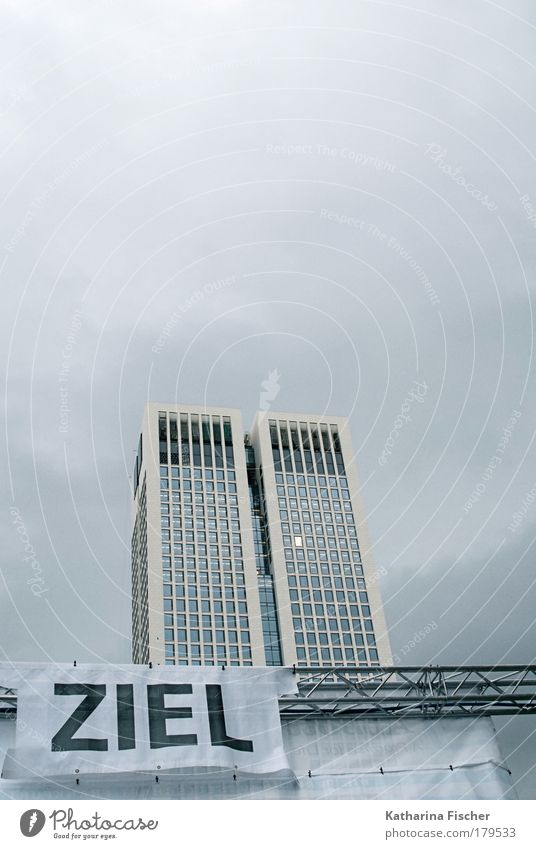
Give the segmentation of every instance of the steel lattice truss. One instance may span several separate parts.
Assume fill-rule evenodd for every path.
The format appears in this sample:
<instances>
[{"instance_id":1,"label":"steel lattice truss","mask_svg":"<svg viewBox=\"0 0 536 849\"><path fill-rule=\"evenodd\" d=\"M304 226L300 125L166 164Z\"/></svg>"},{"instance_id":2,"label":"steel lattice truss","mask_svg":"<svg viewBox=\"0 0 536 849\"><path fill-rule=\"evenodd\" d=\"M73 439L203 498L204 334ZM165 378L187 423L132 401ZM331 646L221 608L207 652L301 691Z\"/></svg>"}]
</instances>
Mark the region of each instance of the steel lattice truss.
<instances>
[{"instance_id":1,"label":"steel lattice truss","mask_svg":"<svg viewBox=\"0 0 536 849\"><path fill-rule=\"evenodd\" d=\"M479 716L536 714L536 665L503 665L499 666L357 667L303 667L297 668L299 695L281 698L280 710L281 716L319 717L350 716L363 718L402 717Z\"/></svg>"},{"instance_id":2,"label":"steel lattice truss","mask_svg":"<svg viewBox=\"0 0 536 849\"><path fill-rule=\"evenodd\" d=\"M280 714L285 717L311 718L345 716L360 718L468 716L480 716L536 714L536 665L503 665L499 666L357 667L299 667L294 670L298 680L299 694L280 698ZM0 714L14 714L16 710L16 690L0 686Z\"/></svg>"}]
</instances>

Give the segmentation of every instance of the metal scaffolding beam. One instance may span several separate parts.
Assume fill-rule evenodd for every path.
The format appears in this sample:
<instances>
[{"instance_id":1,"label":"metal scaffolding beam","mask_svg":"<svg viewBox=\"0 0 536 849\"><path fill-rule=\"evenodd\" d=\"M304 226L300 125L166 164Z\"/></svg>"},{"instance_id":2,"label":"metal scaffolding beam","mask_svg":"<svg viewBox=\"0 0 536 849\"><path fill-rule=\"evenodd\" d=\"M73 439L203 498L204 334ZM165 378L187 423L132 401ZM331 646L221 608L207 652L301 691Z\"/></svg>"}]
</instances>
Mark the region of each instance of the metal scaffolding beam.
<instances>
[{"instance_id":1,"label":"metal scaffolding beam","mask_svg":"<svg viewBox=\"0 0 536 849\"><path fill-rule=\"evenodd\" d=\"M536 665L499 665L501 666L350 667L296 667L299 695L280 699L280 714L285 717L295 716L316 718L323 717L350 716L357 718L415 718L459 717L536 714Z\"/></svg>"},{"instance_id":2,"label":"metal scaffolding beam","mask_svg":"<svg viewBox=\"0 0 536 849\"><path fill-rule=\"evenodd\" d=\"M536 665L501 665L497 666L438 666L416 667L405 666L391 667L374 666L362 667L337 666L329 667L294 667L298 681L299 694L280 698L281 717L319 718L324 717L385 718L422 718L516 715L536 714ZM14 715L18 707L15 689L0 686L0 715Z\"/></svg>"}]
</instances>

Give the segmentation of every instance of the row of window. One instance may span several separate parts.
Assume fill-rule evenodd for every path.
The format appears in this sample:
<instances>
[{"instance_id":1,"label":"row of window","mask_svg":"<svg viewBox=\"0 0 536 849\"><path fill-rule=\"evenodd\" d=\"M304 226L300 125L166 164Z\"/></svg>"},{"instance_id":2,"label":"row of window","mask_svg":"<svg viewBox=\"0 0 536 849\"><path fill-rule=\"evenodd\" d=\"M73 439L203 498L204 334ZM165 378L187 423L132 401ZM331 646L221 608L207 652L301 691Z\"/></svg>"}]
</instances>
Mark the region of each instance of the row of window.
<instances>
[{"instance_id":1,"label":"row of window","mask_svg":"<svg viewBox=\"0 0 536 849\"><path fill-rule=\"evenodd\" d=\"M233 660L229 661L225 656L221 659L213 660L207 658L203 660L190 658L182 658L177 660L169 658L164 661L165 665L194 666L213 666L217 665L242 666L252 666L253 662L250 660Z\"/></svg>"},{"instance_id":2,"label":"row of window","mask_svg":"<svg viewBox=\"0 0 536 849\"><path fill-rule=\"evenodd\" d=\"M303 512L311 510L320 512L321 507L324 514L331 511L340 512L344 510L345 514L352 514L352 507L350 501L345 501L324 499L308 498L300 498L298 503L298 499L294 497L290 497L278 496L278 504L280 509L287 509L287 504L290 509L298 510L298 505Z\"/></svg>"},{"instance_id":3,"label":"row of window","mask_svg":"<svg viewBox=\"0 0 536 849\"><path fill-rule=\"evenodd\" d=\"M173 503L181 504L195 504L198 508L205 505L223 507L229 505L238 507L238 498L236 494L225 495L221 493L201 493L183 492L182 494L178 491L170 490L166 488L161 488L160 495L161 503L169 503L169 497L171 493Z\"/></svg>"},{"instance_id":4,"label":"row of window","mask_svg":"<svg viewBox=\"0 0 536 849\"><path fill-rule=\"evenodd\" d=\"M347 560L341 564L338 562L328 562L326 558L320 558L322 562L318 563L314 561L307 563L303 561L295 562L291 560L286 560L286 570L289 575L297 572L303 574L312 574L317 575L321 573L324 574L343 575L355 574L357 576L363 576L363 570L361 562L359 558L352 564Z\"/></svg>"},{"instance_id":5,"label":"row of window","mask_svg":"<svg viewBox=\"0 0 536 849\"><path fill-rule=\"evenodd\" d=\"M222 590L220 587L210 588L206 586L199 587L195 584L189 585L187 587L183 584L175 584L175 590L174 594L176 598L200 599L203 601L212 600L215 611L216 610L215 603L223 600L222 595ZM235 588L230 587L226 589L225 608L228 613L235 613L235 604L233 598L229 598L228 593L233 594L238 601L245 601L246 597L244 588ZM170 590L171 584L164 583L164 596L169 597L173 595ZM209 612L211 606L204 608L204 612Z\"/></svg>"},{"instance_id":6,"label":"row of window","mask_svg":"<svg viewBox=\"0 0 536 849\"><path fill-rule=\"evenodd\" d=\"M188 616L184 613L176 612L178 613L164 613L164 628L185 628L190 627L206 629L212 628L232 630L239 629L249 629L249 621L247 616L223 616L223 614L219 614L212 616L205 614L200 615L193 613Z\"/></svg>"},{"instance_id":7,"label":"row of window","mask_svg":"<svg viewBox=\"0 0 536 849\"><path fill-rule=\"evenodd\" d=\"M289 563L293 563L294 560L304 562L307 560L312 561L308 567L312 567L312 563L317 563L317 561L324 563L338 564L342 562L347 564L353 561L358 564L361 564L361 558L360 553L357 549L349 551L334 549L327 550L322 549L309 548L305 550L301 549L284 549L284 554L285 560ZM314 570L311 568L311 571L317 573L318 569Z\"/></svg>"},{"instance_id":8,"label":"row of window","mask_svg":"<svg viewBox=\"0 0 536 849\"><path fill-rule=\"evenodd\" d=\"M330 510L322 512L318 510L312 512L312 519L313 523L318 524L324 523L324 526L335 524L339 525L344 522L348 528L355 528L355 523L353 516L350 512L346 513L339 512L335 514L335 520L333 520L333 514ZM290 521L293 523L311 523L311 513L308 509L300 511L296 508L290 511L284 509L279 511L280 518L282 523L286 523Z\"/></svg>"},{"instance_id":9,"label":"row of window","mask_svg":"<svg viewBox=\"0 0 536 849\"><path fill-rule=\"evenodd\" d=\"M281 485L285 483L290 486L296 485L301 486L306 484L309 486L324 487L328 486L334 488L339 486L348 490L348 479L344 476L331 476L327 477L322 475L318 476L312 475L299 475L275 473L275 478L276 484Z\"/></svg>"},{"instance_id":10,"label":"row of window","mask_svg":"<svg viewBox=\"0 0 536 849\"><path fill-rule=\"evenodd\" d=\"M171 489L174 492L191 492L191 491L203 493L203 492L212 493L214 492L223 493L227 492L232 493L237 493L237 487L236 483L219 481L215 482L211 481L194 480L193 482L189 480L183 480L181 485L180 479L171 479L171 487L167 477L161 477L160 482L160 489L163 491Z\"/></svg>"},{"instance_id":11,"label":"row of window","mask_svg":"<svg viewBox=\"0 0 536 849\"><path fill-rule=\"evenodd\" d=\"M355 645L359 647L364 647L366 638L366 644L370 647L376 648L375 638L373 634L365 634L350 632L341 634L334 632L320 632L316 634L312 631L304 631L303 629L295 632L296 645L321 646L350 646Z\"/></svg>"},{"instance_id":12,"label":"row of window","mask_svg":"<svg viewBox=\"0 0 536 849\"><path fill-rule=\"evenodd\" d=\"M224 583L226 592L233 592L233 584L241 587L245 586L245 577L243 573L239 573L215 571L214 572L191 570L185 573L183 569L179 570L176 565L173 577L177 584L199 584L207 586L211 585L213 595ZM163 577L166 582L171 582L172 578L172 570L168 568L163 570Z\"/></svg>"},{"instance_id":13,"label":"row of window","mask_svg":"<svg viewBox=\"0 0 536 849\"><path fill-rule=\"evenodd\" d=\"M354 648L346 647L344 649L335 647L331 648L322 647L320 650L312 648L308 650L298 645L296 649L298 661L306 661L311 665L315 665L322 661L329 663L340 661L355 663L368 664L369 662L378 662L379 657L376 649L370 649L368 653L363 649L356 651ZM302 663L301 665L307 665Z\"/></svg>"},{"instance_id":14,"label":"row of window","mask_svg":"<svg viewBox=\"0 0 536 849\"><path fill-rule=\"evenodd\" d=\"M173 529L162 525L162 540L167 541L171 541L171 534L173 534L173 541L178 542L205 544L208 542L211 547L221 545L228 545L232 543L234 547L241 544L241 537L240 533L235 533L231 534L223 532L219 535L215 530L208 533L204 531L196 529L195 536L193 530L180 530L180 524L177 528L174 523Z\"/></svg>"},{"instance_id":15,"label":"row of window","mask_svg":"<svg viewBox=\"0 0 536 849\"><path fill-rule=\"evenodd\" d=\"M353 589L357 586L360 589L365 589L365 583L363 579L346 576L346 577L333 576L329 574L319 576L313 575L288 576L288 581L289 587L299 587L305 589L311 587L315 589L322 587L327 589L331 588L340 589L345 586L349 589Z\"/></svg>"},{"instance_id":16,"label":"row of window","mask_svg":"<svg viewBox=\"0 0 536 849\"><path fill-rule=\"evenodd\" d=\"M189 466L184 466L181 468L174 466L160 465L160 477L176 479L181 477L186 480L190 479L212 481L222 481L226 480L231 481L236 481L236 473L231 470L218 470L214 471L208 468L192 468Z\"/></svg>"},{"instance_id":17,"label":"row of window","mask_svg":"<svg viewBox=\"0 0 536 849\"><path fill-rule=\"evenodd\" d=\"M202 574L210 570L210 574L214 576L219 573L223 573L227 575L244 572L244 563L242 559L237 559L233 561L227 558L217 558L209 559L205 557L188 557L176 556L174 559L175 569L181 570L185 568L189 571L195 570ZM171 569L172 561L171 555L167 554L162 557L163 570L167 570ZM217 578L213 577L210 579L217 583Z\"/></svg>"},{"instance_id":18,"label":"row of window","mask_svg":"<svg viewBox=\"0 0 536 849\"><path fill-rule=\"evenodd\" d=\"M334 486L333 488L310 486L311 487L301 486L296 487L292 485L287 486L279 484L276 488L277 495L285 497L299 497L305 499L326 499L330 498L333 500L350 500L350 493L348 489L340 489Z\"/></svg>"},{"instance_id":19,"label":"row of window","mask_svg":"<svg viewBox=\"0 0 536 849\"><path fill-rule=\"evenodd\" d=\"M226 532L239 533L240 529L240 524L238 519L231 519L230 523L227 519L221 517L218 519L215 517L205 519L203 514L197 515L192 512L187 513L181 510L180 505L173 505L171 511L169 505L167 504L161 506L161 527L172 527L178 529L203 531L208 530L209 532Z\"/></svg>"},{"instance_id":20,"label":"row of window","mask_svg":"<svg viewBox=\"0 0 536 849\"><path fill-rule=\"evenodd\" d=\"M172 590L172 585L164 585L164 593L163 606L164 612L171 612L174 610L179 613L183 613L187 610L191 613L208 613L212 612L216 614L223 613L224 608L223 601L217 600L212 601L205 599L201 600L190 598L186 604L185 598L173 597ZM239 601L232 610L227 612L237 612L241 615L247 615L247 603L244 601Z\"/></svg>"},{"instance_id":21,"label":"row of window","mask_svg":"<svg viewBox=\"0 0 536 849\"><path fill-rule=\"evenodd\" d=\"M201 645L191 644L165 644L165 657L168 658L176 657L181 658L202 658L211 659L215 657L222 661L226 660L227 657L234 659L241 657L245 659L251 659L252 655L250 646L204 646L202 650Z\"/></svg>"},{"instance_id":22,"label":"row of window","mask_svg":"<svg viewBox=\"0 0 536 849\"><path fill-rule=\"evenodd\" d=\"M322 605L313 605L306 603L302 605L291 602L291 612L294 617L313 617L313 606L315 618L310 620L311 624L307 624L306 628L310 627L314 628L314 621L317 621L317 630L326 630L326 619L321 617L339 617L338 619L334 618L327 618L328 630L361 630L361 620L366 630L373 631L371 619L363 619L351 618L352 625L350 627L350 619L346 617L360 617L359 607L355 605L348 605L343 603Z\"/></svg>"},{"instance_id":23,"label":"row of window","mask_svg":"<svg viewBox=\"0 0 536 849\"><path fill-rule=\"evenodd\" d=\"M239 519L239 512L236 506L231 507L228 509L226 505L221 505L217 507L211 506L197 505L181 503L174 498L171 502L165 497L161 502L161 515L170 515L170 511L173 516L193 517L200 518L207 518L207 521L217 518L219 523L231 516L231 522Z\"/></svg>"},{"instance_id":24,"label":"row of window","mask_svg":"<svg viewBox=\"0 0 536 849\"><path fill-rule=\"evenodd\" d=\"M247 630L242 631L217 629L201 629L191 628L190 629L180 628L176 629L164 628L164 638L166 642L185 642L209 644L216 643L228 644L250 643L250 632ZM240 641L238 636L240 633Z\"/></svg>"},{"instance_id":25,"label":"row of window","mask_svg":"<svg viewBox=\"0 0 536 849\"><path fill-rule=\"evenodd\" d=\"M315 610L317 614L321 615L320 607L326 604L339 603L343 603L347 602L354 605L359 601L362 607L368 607L368 596L366 591L358 592L351 590L336 590L338 591L324 590L323 594L320 590L311 591L306 590L299 592L295 589L289 589L290 601L296 603L301 601L302 605L313 601L315 604Z\"/></svg>"},{"instance_id":26,"label":"row of window","mask_svg":"<svg viewBox=\"0 0 536 849\"><path fill-rule=\"evenodd\" d=\"M174 536L173 541L173 550L176 555L184 555L187 557L193 557L197 554L201 557L207 557L208 554L213 558L220 557L227 558L231 558L231 551L234 558L242 558L242 546L216 545L212 544L208 546L202 543L197 544L193 543L189 543L183 544L179 539ZM162 554L169 554L171 550L170 545L172 543L168 533L162 537Z\"/></svg>"}]
</instances>

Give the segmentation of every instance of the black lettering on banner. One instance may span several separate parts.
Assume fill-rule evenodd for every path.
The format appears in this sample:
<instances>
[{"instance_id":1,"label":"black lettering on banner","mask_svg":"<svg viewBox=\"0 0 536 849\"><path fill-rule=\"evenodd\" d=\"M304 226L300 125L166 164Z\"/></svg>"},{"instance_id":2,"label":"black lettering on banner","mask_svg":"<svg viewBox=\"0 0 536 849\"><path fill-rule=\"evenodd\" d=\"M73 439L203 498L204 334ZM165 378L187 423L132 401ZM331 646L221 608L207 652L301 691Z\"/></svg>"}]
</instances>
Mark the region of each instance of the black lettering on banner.
<instances>
[{"instance_id":1,"label":"black lettering on banner","mask_svg":"<svg viewBox=\"0 0 536 849\"><path fill-rule=\"evenodd\" d=\"M61 696L79 695L85 697L69 718L51 740L51 751L108 751L108 739L84 738L72 739L74 735L106 696L106 684L94 685L78 683L72 683L62 684L54 684L54 695Z\"/></svg>"},{"instance_id":2,"label":"black lettering on banner","mask_svg":"<svg viewBox=\"0 0 536 849\"><path fill-rule=\"evenodd\" d=\"M117 724L118 750L125 750L136 748L135 729L134 702L133 684L116 684L117 696Z\"/></svg>"},{"instance_id":3,"label":"black lettering on banner","mask_svg":"<svg viewBox=\"0 0 536 849\"><path fill-rule=\"evenodd\" d=\"M151 749L175 746L197 745L198 738L196 734L178 734L168 735L166 729L166 719L177 719L192 718L192 709L188 707L165 707L164 702L165 694L174 695L193 694L192 686L188 684L158 684L156 685L147 685L147 694L150 744Z\"/></svg>"},{"instance_id":4,"label":"black lettering on banner","mask_svg":"<svg viewBox=\"0 0 536 849\"><path fill-rule=\"evenodd\" d=\"M241 740L227 735L221 685L210 685L206 684L206 694L211 740L212 746L226 746L237 751L253 752L253 744L252 740Z\"/></svg>"}]
</instances>

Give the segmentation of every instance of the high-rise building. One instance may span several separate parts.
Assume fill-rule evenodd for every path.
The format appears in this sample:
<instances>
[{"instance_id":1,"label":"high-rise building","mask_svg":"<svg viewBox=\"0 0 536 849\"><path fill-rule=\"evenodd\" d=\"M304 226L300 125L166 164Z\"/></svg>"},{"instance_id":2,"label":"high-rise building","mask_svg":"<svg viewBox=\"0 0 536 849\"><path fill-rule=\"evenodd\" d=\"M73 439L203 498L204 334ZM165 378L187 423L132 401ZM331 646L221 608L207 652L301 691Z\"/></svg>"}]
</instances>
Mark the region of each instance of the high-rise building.
<instances>
[{"instance_id":1,"label":"high-rise building","mask_svg":"<svg viewBox=\"0 0 536 849\"><path fill-rule=\"evenodd\" d=\"M134 663L322 666L388 664L391 660L377 574L371 560L347 420L341 417L258 412L250 434L243 432L240 412L234 409L150 403L146 406L134 472L134 526L132 549L133 659Z\"/></svg>"}]
</instances>

